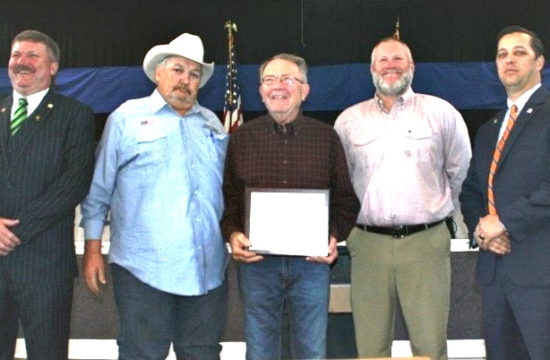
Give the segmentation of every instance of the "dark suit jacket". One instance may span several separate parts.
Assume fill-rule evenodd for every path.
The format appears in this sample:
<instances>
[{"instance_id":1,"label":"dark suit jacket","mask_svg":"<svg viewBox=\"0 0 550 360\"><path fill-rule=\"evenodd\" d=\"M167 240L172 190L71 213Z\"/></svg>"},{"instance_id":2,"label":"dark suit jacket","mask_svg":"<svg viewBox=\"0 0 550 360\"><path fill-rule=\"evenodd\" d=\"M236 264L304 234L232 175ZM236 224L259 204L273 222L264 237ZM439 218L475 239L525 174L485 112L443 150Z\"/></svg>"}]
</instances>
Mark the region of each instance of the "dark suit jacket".
<instances>
[{"instance_id":1,"label":"dark suit jacket","mask_svg":"<svg viewBox=\"0 0 550 360\"><path fill-rule=\"evenodd\" d=\"M95 141L95 121L91 109L75 100L56 93L50 90L43 99L39 106L28 118L14 137L10 137L9 128L12 100L11 95L0 100L0 217L20 219L20 224L13 228L14 233L21 239L22 244L6 256L0 256L0 271L7 272L16 280L67 279L75 276L77 272L74 244L74 209L87 193L93 172Z\"/></svg>"},{"instance_id":2,"label":"dark suit jacket","mask_svg":"<svg viewBox=\"0 0 550 360\"><path fill-rule=\"evenodd\" d=\"M522 110L504 148L494 180L493 188L498 215L511 237L511 253L502 257L503 270L514 284L528 286L550 285L550 93L540 87L531 97ZM490 163L504 115L502 111L479 128L476 136L471 164L460 196L462 212L471 237L480 218L488 214L487 203L487 182ZM491 252L480 250L478 259L477 274L478 281L484 285L489 285L494 278L495 262L498 256Z\"/></svg>"}]
</instances>

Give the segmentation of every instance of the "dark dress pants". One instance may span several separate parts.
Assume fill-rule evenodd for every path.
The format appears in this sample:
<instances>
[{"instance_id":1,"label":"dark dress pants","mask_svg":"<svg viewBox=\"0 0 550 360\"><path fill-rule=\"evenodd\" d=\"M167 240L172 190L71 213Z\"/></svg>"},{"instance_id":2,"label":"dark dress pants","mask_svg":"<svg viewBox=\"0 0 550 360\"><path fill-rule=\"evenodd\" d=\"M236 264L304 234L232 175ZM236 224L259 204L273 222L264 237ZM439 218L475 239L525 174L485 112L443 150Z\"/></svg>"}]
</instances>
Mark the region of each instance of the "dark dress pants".
<instances>
[{"instance_id":1,"label":"dark dress pants","mask_svg":"<svg viewBox=\"0 0 550 360\"><path fill-rule=\"evenodd\" d=\"M0 360L13 360L16 341L20 320L24 335L28 360L66 360L68 356L68 347L74 280L70 279L55 281L51 280L40 282L30 280L24 281L15 281L9 277L7 273L0 273Z\"/></svg>"}]
</instances>

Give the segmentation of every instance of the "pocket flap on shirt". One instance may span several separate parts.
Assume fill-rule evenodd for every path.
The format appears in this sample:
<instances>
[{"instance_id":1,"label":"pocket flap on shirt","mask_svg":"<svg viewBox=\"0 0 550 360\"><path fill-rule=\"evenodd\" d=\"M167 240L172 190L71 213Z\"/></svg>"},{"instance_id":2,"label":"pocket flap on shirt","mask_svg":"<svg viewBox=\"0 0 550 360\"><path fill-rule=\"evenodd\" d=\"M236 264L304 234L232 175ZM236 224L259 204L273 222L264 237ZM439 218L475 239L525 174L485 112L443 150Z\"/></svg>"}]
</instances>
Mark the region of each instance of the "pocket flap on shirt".
<instances>
[{"instance_id":1,"label":"pocket flap on shirt","mask_svg":"<svg viewBox=\"0 0 550 360\"><path fill-rule=\"evenodd\" d=\"M418 128L413 128L404 130L405 136L412 139L418 139L416 140L424 139L432 137L432 132L431 128L427 127L416 127Z\"/></svg>"},{"instance_id":2,"label":"pocket flap on shirt","mask_svg":"<svg viewBox=\"0 0 550 360\"><path fill-rule=\"evenodd\" d=\"M165 131L159 122L153 120L147 119L143 119L145 120L141 120L137 130L136 139L138 143L143 142L152 142L167 136Z\"/></svg>"},{"instance_id":3,"label":"pocket flap on shirt","mask_svg":"<svg viewBox=\"0 0 550 360\"><path fill-rule=\"evenodd\" d=\"M367 134L369 133L364 133L362 134L355 134L352 138L353 145L358 146L363 146L368 144L374 141L380 137L378 133L373 133Z\"/></svg>"}]
</instances>

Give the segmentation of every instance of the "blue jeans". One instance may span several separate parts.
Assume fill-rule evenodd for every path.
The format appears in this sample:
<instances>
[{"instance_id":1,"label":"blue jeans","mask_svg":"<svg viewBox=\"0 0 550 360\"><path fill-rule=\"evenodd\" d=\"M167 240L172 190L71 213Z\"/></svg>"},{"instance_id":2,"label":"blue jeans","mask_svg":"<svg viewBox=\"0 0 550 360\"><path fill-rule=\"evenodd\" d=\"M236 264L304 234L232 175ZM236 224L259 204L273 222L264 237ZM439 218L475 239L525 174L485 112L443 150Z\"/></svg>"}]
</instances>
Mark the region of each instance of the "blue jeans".
<instances>
[{"instance_id":1,"label":"blue jeans","mask_svg":"<svg viewBox=\"0 0 550 360\"><path fill-rule=\"evenodd\" d=\"M143 283L122 267L112 263L111 268L115 299L120 319L120 333L117 341L119 348L119 359L126 360L164 360L168 354L172 342L177 359L218 359L221 348L220 341L225 325L227 305L227 286L226 282L202 296L179 296L157 290Z\"/></svg>"},{"instance_id":2,"label":"blue jeans","mask_svg":"<svg viewBox=\"0 0 550 360\"><path fill-rule=\"evenodd\" d=\"M316 359L325 358L326 350L326 338L328 315L330 265L308 262L302 257L278 256L266 256L261 262L239 265L240 289L244 307L244 327L247 350L246 355L247 360L273 360L281 358L281 332L284 303L288 305L290 324L290 349L293 358L302 359Z\"/></svg>"}]
</instances>

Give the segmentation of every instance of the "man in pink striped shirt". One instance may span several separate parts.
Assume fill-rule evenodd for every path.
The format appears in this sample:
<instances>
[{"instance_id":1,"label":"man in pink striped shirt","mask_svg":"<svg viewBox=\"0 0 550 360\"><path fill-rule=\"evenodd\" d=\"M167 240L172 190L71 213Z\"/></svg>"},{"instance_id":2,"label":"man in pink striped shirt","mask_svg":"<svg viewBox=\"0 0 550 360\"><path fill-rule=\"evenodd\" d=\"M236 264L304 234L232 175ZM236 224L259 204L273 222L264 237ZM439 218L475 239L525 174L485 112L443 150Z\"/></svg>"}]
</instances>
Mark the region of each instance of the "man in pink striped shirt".
<instances>
[{"instance_id":1,"label":"man in pink striped shirt","mask_svg":"<svg viewBox=\"0 0 550 360\"><path fill-rule=\"evenodd\" d=\"M459 112L445 100L428 95L414 93L411 86L415 66L410 50L406 44L392 37L383 40L373 49L370 68L376 90L374 98L346 109L336 120L335 128L343 143L354 188L361 202L357 225L348 238L347 243L352 258L351 273L352 307L359 357L376 357L391 356L395 305L400 302L411 341L412 354L438 360L447 359L446 337L450 298L450 234L445 222L458 208L458 196L468 168L471 152L467 128Z\"/></svg>"}]
</instances>

